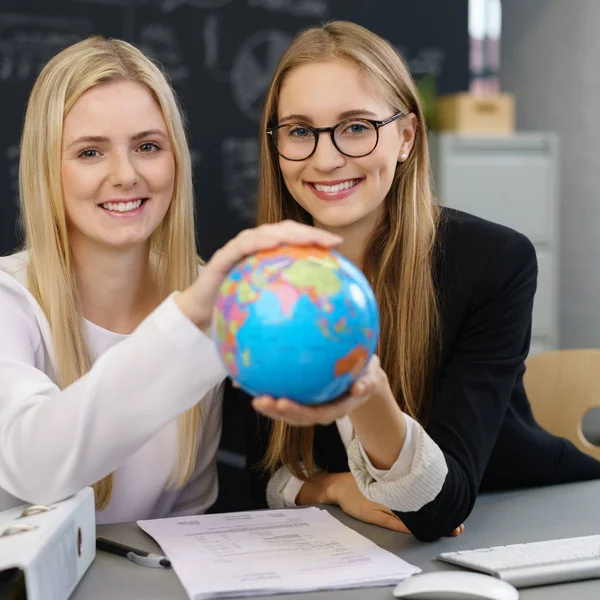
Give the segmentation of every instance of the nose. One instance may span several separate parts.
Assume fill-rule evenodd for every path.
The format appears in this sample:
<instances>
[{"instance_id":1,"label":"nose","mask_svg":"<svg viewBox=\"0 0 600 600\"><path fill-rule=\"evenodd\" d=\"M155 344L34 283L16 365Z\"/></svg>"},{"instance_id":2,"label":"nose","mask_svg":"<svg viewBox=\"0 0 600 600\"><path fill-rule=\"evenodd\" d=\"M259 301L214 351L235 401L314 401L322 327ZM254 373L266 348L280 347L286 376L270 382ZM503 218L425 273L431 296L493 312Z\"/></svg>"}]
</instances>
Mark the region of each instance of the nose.
<instances>
[{"instance_id":1,"label":"nose","mask_svg":"<svg viewBox=\"0 0 600 600\"><path fill-rule=\"evenodd\" d=\"M115 152L112 159L110 167L110 183L115 186L119 186L125 188L133 187L138 182L138 174L129 152L126 151L122 152Z\"/></svg>"},{"instance_id":2,"label":"nose","mask_svg":"<svg viewBox=\"0 0 600 600\"><path fill-rule=\"evenodd\" d=\"M344 165L346 161L346 157L334 145L330 135L324 132L320 134L316 150L312 157L313 165L317 170L324 172L329 172Z\"/></svg>"}]
</instances>

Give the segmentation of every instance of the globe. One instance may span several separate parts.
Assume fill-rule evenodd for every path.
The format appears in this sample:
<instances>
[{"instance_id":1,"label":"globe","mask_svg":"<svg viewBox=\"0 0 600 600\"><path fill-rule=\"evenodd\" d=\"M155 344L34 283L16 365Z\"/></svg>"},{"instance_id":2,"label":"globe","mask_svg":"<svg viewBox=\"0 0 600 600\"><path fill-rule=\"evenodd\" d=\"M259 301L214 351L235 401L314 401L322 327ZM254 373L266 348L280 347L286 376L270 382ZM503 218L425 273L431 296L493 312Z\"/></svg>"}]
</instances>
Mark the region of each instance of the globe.
<instances>
[{"instance_id":1,"label":"globe","mask_svg":"<svg viewBox=\"0 0 600 600\"><path fill-rule=\"evenodd\" d=\"M212 335L229 376L244 390L254 396L266 394L278 398L287 398L303 404L317 404L327 402L347 392L353 382L364 370L377 345L379 333L379 316L375 296L366 278L354 264L335 251L313 246L284 245L273 249L256 253L245 258L232 269L220 288L213 315Z\"/></svg>"}]
</instances>

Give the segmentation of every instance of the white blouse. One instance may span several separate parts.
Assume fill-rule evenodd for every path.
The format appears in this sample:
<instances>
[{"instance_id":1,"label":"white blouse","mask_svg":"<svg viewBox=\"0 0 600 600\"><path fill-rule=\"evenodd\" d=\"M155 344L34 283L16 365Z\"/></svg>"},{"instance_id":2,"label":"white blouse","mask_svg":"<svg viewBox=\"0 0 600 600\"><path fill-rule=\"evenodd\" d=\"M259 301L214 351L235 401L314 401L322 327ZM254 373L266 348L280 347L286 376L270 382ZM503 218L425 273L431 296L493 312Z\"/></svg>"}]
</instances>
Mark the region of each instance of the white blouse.
<instances>
[{"instance_id":1,"label":"white blouse","mask_svg":"<svg viewBox=\"0 0 600 600\"><path fill-rule=\"evenodd\" d=\"M55 359L49 325L41 308L25 286L26 254L19 253L0 259L0 511L23 502L50 503L66 497L110 473L115 472L114 490L108 507L96 515L98 523L121 522L203 512L214 503L217 495L216 454L220 435L222 388L225 372L213 342L181 312L171 296L146 318L131 335L116 334L86 321L87 342L95 359L94 365L87 374L62 391L57 387ZM176 463L178 446L176 417L201 401L201 424L195 469L191 478L181 490L166 487Z\"/></svg>"}]
</instances>

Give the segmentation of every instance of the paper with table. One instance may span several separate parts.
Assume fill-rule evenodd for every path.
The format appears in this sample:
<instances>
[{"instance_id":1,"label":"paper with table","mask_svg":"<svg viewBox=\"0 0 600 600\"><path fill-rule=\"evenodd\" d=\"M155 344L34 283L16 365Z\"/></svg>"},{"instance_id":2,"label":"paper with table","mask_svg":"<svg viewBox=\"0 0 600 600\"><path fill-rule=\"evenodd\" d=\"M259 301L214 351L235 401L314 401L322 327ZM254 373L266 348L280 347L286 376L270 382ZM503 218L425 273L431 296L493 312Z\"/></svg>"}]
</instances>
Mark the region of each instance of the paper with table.
<instances>
[{"instance_id":1,"label":"paper with table","mask_svg":"<svg viewBox=\"0 0 600 600\"><path fill-rule=\"evenodd\" d=\"M138 525L155 539L169 559L190 599L194 600L263 595L372 586L393 585L421 570L380 547L343 524L323 509L312 508L257 511L138 521Z\"/></svg>"}]
</instances>

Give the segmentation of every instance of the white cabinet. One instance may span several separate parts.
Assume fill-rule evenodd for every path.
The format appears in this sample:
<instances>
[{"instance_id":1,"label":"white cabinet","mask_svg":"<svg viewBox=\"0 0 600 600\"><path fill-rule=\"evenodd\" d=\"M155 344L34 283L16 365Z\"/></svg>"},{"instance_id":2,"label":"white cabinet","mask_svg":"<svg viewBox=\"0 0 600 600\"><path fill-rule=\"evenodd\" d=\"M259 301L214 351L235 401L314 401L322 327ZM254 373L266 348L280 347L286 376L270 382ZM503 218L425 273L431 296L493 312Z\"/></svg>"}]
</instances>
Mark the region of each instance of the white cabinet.
<instances>
[{"instance_id":1,"label":"white cabinet","mask_svg":"<svg viewBox=\"0 0 600 600\"><path fill-rule=\"evenodd\" d=\"M469 136L452 133L430 134L429 140L436 193L443 205L458 209L510 227L526 235L535 246L539 265L538 287L534 302L531 354L558 348L558 232L557 228L558 144L556 135L552 133L520 133L499 137Z\"/></svg>"}]
</instances>

